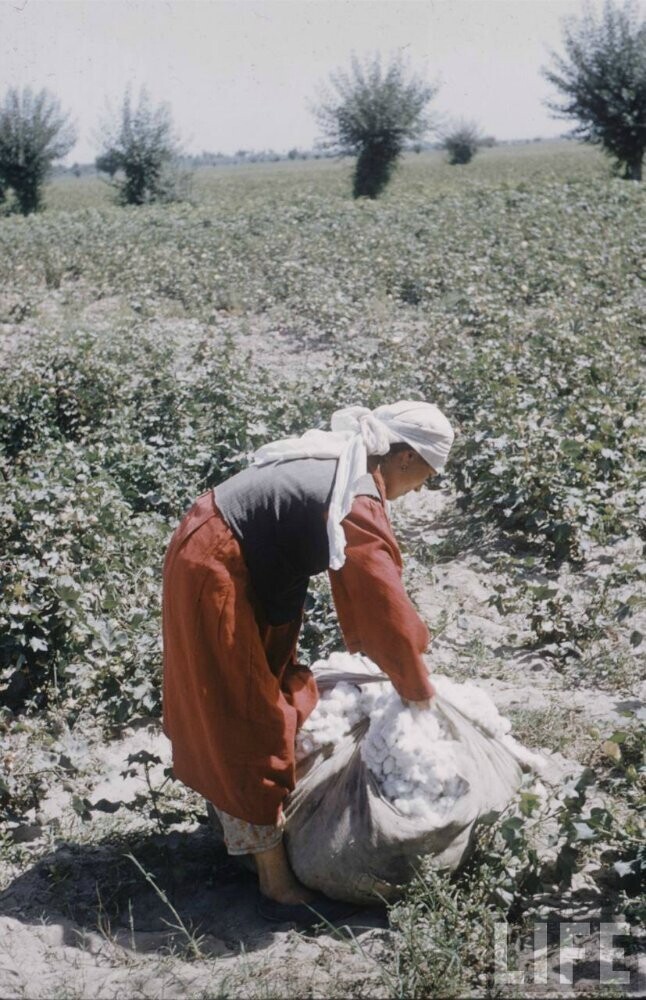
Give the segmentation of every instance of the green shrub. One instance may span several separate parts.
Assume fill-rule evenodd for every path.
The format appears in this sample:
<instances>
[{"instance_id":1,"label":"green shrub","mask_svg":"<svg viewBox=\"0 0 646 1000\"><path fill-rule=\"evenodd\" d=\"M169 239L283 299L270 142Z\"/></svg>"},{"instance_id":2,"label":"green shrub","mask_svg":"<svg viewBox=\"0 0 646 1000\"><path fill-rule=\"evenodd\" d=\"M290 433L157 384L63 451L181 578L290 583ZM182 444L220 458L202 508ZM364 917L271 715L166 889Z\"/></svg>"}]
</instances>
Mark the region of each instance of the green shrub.
<instances>
[{"instance_id":1,"label":"green shrub","mask_svg":"<svg viewBox=\"0 0 646 1000\"><path fill-rule=\"evenodd\" d=\"M444 131L442 135L442 144L448 155L449 162L453 165L460 165L469 163L484 144L484 137L476 125L470 122L459 122Z\"/></svg>"},{"instance_id":2,"label":"green shrub","mask_svg":"<svg viewBox=\"0 0 646 1000\"><path fill-rule=\"evenodd\" d=\"M4 540L0 602L0 669L4 684L3 700L13 709L30 703L39 708L51 696L77 708L91 699L111 719L123 720L134 712L155 713L159 710L161 561L173 527L194 497L246 465L260 411L273 422L276 437L291 431L298 412L280 399L286 394L277 389L274 408L261 408L252 390L252 372L225 350L199 347L194 365L185 357L183 374L177 377L177 346L162 345L141 330L123 329L108 339L89 333L42 341L28 357L14 356L5 374L6 392L0 414L0 437L4 485L0 516L0 533Z\"/></svg>"}]
</instances>

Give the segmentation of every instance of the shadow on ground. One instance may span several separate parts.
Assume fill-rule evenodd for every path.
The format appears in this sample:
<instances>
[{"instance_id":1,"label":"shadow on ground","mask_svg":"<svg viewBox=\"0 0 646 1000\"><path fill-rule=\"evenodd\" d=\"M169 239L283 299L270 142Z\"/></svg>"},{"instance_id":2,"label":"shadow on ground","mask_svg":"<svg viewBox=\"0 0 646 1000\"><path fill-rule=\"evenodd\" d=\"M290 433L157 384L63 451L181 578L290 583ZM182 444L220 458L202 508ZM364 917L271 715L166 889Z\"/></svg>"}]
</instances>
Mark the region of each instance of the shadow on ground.
<instances>
[{"instance_id":1,"label":"shadow on ground","mask_svg":"<svg viewBox=\"0 0 646 1000\"><path fill-rule=\"evenodd\" d=\"M268 923L256 914L257 885L255 876L230 859L207 827L186 833L172 832L89 845L65 844L40 859L0 893L0 914L28 924L64 923L68 928L66 944L77 944L84 930L98 931L137 951L151 951L171 946L189 946L189 934L195 941L204 936L206 952L220 954L258 951L275 943L277 931L287 928ZM348 923L355 937L366 931L388 926L384 909L363 909ZM144 874L128 855L132 855L144 870Z\"/></svg>"}]
</instances>

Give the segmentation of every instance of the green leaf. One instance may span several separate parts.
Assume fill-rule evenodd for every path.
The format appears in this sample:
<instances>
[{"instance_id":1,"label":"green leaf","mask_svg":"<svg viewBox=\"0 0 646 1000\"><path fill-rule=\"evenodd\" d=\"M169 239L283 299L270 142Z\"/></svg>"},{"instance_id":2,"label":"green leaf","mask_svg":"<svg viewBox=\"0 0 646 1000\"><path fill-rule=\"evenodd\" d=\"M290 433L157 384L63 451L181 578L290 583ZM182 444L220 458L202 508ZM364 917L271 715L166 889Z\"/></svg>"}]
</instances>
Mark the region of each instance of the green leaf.
<instances>
[{"instance_id":1,"label":"green leaf","mask_svg":"<svg viewBox=\"0 0 646 1000\"><path fill-rule=\"evenodd\" d=\"M520 809L522 814L528 817L532 815L536 808L540 803L540 797L536 794L528 791L520 793Z\"/></svg>"},{"instance_id":2,"label":"green leaf","mask_svg":"<svg viewBox=\"0 0 646 1000\"><path fill-rule=\"evenodd\" d=\"M90 802L86 799L74 793L71 800L71 804L74 811L84 822L91 820L91 811L92 807Z\"/></svg>"},{"instance_id":3,"label":"green leaf","mask_svg":"<svg viewBox=\"0 0 646 1000\"><path fill-rule=\"evenodd\" d=\"M162 762L160 758L156 755L152 754L147 751L142 750L134 754L129 755L126 762L130 765L135 763L148 764L161 764Z\"/></svg>"}]
</instances>

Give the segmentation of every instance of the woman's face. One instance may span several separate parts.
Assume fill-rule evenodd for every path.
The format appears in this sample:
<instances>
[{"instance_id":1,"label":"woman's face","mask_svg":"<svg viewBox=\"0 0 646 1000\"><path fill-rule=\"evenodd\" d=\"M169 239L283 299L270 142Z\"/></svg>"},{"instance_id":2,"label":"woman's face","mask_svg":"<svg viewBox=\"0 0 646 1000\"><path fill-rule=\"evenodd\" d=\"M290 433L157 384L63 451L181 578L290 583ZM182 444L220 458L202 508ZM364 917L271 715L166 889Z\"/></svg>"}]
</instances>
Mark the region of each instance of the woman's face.
<instances>
[{"instance_id":1,"label":"woman's face","mask_svg":"<svg viewBox=\"0 0 646 1000\"><path fill-rule=\"evenodd\" d=\"M386 489L386 497L390 500L396 499L413 490L419 490L427 479L438 473L412 449L389 454L380 466Z\"/></svg>"}]
</instances>

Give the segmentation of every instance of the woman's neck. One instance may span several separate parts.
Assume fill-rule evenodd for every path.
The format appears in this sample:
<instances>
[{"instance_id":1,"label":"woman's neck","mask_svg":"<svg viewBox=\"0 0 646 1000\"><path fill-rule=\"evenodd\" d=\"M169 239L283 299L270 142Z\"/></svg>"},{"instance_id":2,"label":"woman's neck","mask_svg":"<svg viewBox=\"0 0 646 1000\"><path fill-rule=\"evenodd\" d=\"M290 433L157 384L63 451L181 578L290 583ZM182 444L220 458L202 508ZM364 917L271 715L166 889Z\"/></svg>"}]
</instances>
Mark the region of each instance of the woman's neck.
<instances>
[{"instance_id":1,"label":"woman's neck","mask_svg":"<svg viewBox=\"0 0 646 1000\"><path fill-rule=\"evenodd\" d=\"M379 460L373 462L373 456L368 456L368 472L372 474L383 502L387 499L385 482L381 472Z\"/></svg>"}]
</instances>

